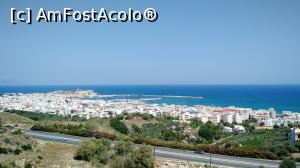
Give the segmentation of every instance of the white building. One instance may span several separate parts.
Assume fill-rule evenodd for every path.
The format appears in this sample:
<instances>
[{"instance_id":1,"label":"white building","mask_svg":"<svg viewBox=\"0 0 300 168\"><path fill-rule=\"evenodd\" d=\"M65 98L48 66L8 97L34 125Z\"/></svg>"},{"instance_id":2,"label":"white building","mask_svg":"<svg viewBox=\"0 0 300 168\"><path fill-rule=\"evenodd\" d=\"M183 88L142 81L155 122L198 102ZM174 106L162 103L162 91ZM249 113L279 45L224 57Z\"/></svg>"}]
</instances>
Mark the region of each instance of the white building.
<instances>
[{"instance_id":1,"label":"white building","mask_svg":"<svg viewBox=\"0 0 300 168\"><path fill-rule=\"evenodd\" d=\"M231 114L224 114L222 117L224 123L228 122L226 123L232 123L233 121L233 115Z\"/></svg>"}]
</instances>

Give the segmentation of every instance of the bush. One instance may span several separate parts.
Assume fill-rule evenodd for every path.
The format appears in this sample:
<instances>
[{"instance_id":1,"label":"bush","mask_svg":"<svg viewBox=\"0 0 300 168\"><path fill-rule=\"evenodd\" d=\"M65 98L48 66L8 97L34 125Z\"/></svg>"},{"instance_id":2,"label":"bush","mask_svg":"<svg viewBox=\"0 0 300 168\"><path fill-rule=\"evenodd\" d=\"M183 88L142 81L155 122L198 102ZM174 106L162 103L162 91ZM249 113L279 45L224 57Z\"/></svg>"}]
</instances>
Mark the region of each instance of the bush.
<instances>
[{"instance_id":1,"label":"bush","mask_svg":"<svg viewBox=\"0 0 300 168\"><path fill-rule=\"evenodd\" d=\"M154 116L153 115L144 113L143 115L142 113L142 119L145 120L150 120L154 118Z\"/></svg>"},{"instance_id":2,"label":"bush","mask_svg":"<svg viewBox=\"0 0 300 168\"><path fill-rule=\"evenodd\" d=\"M128 141L118 141L116 145L115 144L114 149L116 154L122 156L123 154L123 156L128 154L133 151L132 144L132 142Z\"/></svg>"},{"instance_id":3,"label":"bush","mask_svg":"<svg viewBox=\"0 0 300 168\"><path fill-rule=\"evenodd\" d=\"M130 115L128 115L124 118L127 120L129 120L133 119L133 116L129 114Z\"/></svg>"},{"instance_id":4,"label":"bush","mask_svg":"<svg viewBox=\"0 0 300 168\"><path fill-rule=\"evenodd\" d=\"M35 112L19 110L7 110L4 112L14 113L19 115L24 116L36 121L45 120L65 120L80 121L84 121L87 119L77 116L72 116L74 117L69 116L65 116L54 114L45 113Z\"/></svg>"},{"instance_id":5,"label":"bush","mask_svg":"<svg viewBox=\"0 0 300 168\"><path fill-rule=\"evenodd\" d=\"M7 149L8 153L13 153L15 151L10 147L5 148Z\"/></svg>"},{"instance_id":6,"label":"bush","mask_svg":"<svg viewBox=\"0 0 300 168\"><path fill-rule=\"evenodd\" d=\"M129 159L125 156L117 156L115 157L111 160L109 164L109 168L127 168L127 163Z\"/></svg>"},{"instance_id":7,"label":"bush","mask_svg":"<svg viewBox=\"0 0 300 168\"><path fill-rule=\"evenodd\" d=\"M116 118L118 120L123 120L124 119L124 115L117 115Z\"/></svg>"},{"instance_id":8,"label":"bush","mask_svg":"<svg viewBox=\"0 0 300 168\"><path fill-rule=\"evenodd\" d=\"M131 128L133 133L141 133L141 130L137 125L133 124Z\"/></svg>"},{"instance_id":9,"label":"bush","mask_svg":"<svg viewBox=\"0 0 300 168\"><path fill-rule=\"evenodd\" d=\"M128 130L129 131L126 125L122 122L115 118L111 118L110 121L110 126L119 132L124 134L128 134Z\"/></svg>"},{"instance_id":10,"label":"bush","mask_svg":"<svg viewBox=\"0 0 300 168\"><path fill-rule=\"evenodd\" d=\"M32 150L32 145L30 144L25 144L27 145L22 145L21 148L26 151L27 150Z\"/></svg>"},{"instance_id":11,"label":"bush","mask_svg":"<svg viewBox=\"0 0 300 168\"><path fill-rule=\"evenodd\" d=\"M300 162L300 158L298 157L293 159L297 162Z\"/></svg>"},{"instance_id":12,"label":"bush","mask_svg":"<svg viewBox=\"0 0 300 168\"><path fill-rule=\"evenodd\" d=\"M190 126L195 129L199 127L202 123L202 121L200 119L196 118L192 118L190 121Z\"/></svg>"},{"instance_id":13,"label":"bush","mask_svg":"<svg viewBox=\"0 0 300 168\"><path fill-rule=\"evenodd\" d=\"M32 167L31 163L27 163L29 162L25 163L25 164L24 168L32 168Z\"/></svg>"},{"instance_id":14,"label":"bush","mask_svg":"<svg viewBox=\"0 0 300 168\"><path fill-rule=\"evenodd\" d=\"M296 164L295 160L294 160L290 158L284 158L281 163L280 162L279 168L296 168Z\"/></svg>"},{"instance_id":15,"label":"bush","mask_svg":"<svg viewBox=\"0 0 300 168\"><path fill-rule=\"evenodd\" d=\"M11 140L10 139L6 137L4 140L4 143L7 144L11 144Z\"/></svg>"},{"instance_id":16,"label":"bush","mask_svg":"<svg viewBox=\"0 0 300 168\"><path fill-rule=\"evenodd\" d=\"M17 155L18 155L23 151L21 149L17 148L14 150L14 154Z\"/></svg>"},{"instance_id":17,"label":"bush","mask_svg":"<svg viewBox=\"0 0 300 168\"><path fill-rule=\"evenodd\" d=\"M279 158L276 155L271 152L267 150L247 150L240 148L223 148L215 146L209 145L202 145L204 144L198 145L185 143L173 141L163 141L163 140L147 138L148 139L140 138L136 138L135 140L134 138L134 143L140 144L144 144L143 143L155 146L167 147L172 148L184 150L190 150L194 151L201 150L212 153L217 154L227 155L245 157L260 158L265 159L269 159L274 160Z\"/></svg>"},{"instance_id":18,"label":"bush","mask_svg":"<svg viewBox=\"0 0 300 168\"><path fill-rule=\"evenodd\" d=\"M151 147L145 145L141 145L139 149L134 150L133 152L128 154L127 157L123 156L118 156L114 157L111 161L109 165L109 168L153 168L154 166L154 156Z\"/></svg>"},{"instance_id":19,"label":"bush","mask_svg":"<svg viewBox=\"0 0 300 168\"><path fill-rule=\"evenodd\" d=\"M0 148L0 154L8 154L8 152L7 148L1 147Z\"/></svg>"},{"instance_id":20,"label":"bush","mask_svg":"<svg viewBox=\"0 0 300 168\"><path fill-rule=\"evenodd\" d=\"M59 124L55 123L53 124L36 124L31 127L31 130L43 131L48 132L54 132L64 134L72 135L77 136L90 137L92 136L92 132L90 131L82 125L71 124L65 125L67 124Z\"/></svg>"},{"instance_id":21,"label":"bush","mask_svg":"<svg viewBox=\"0 0 300 168\"><path fill-rule=\"evenodd\" d=\"M232 147L231 143L226 143L225 148L229 148Z\"/></svg>"},{"instance_id":22,"label":"bush","mask_svg":"<svg viewBox=\"0 0 300 168\"><path fill-rule=\"evenodd\" d=\"M21 130L17 130L13 132L12 133L12 134L17 135L21 135L22 133L22 131Z\"/></svg>"},{"instance_id":23,"label":"bush","mask_svg":"<svg viewBox=\"0 0 300 168\"><path fill-rule=\"evenodd\" d=\"M113 134L101 131L96 131L95 134L95 138L99 138L97 139L101 138L105 138L113 140L116 140L117 138L117 136Z\"/></svg>"},{"instance_id":24,"label":"bush","mask_svg":"<svg viewBox=\"0 0 300 168\"><path fill-rule=\"evenodd\" d=\"M103 138L102 139L98 139L92 140L83 141L80 143L76 152L75 158L79 160L83 160L88 161L95 160L101 163L106 164L108 161L109 157L109 153L111 142L110 140Z\"/></svg>"},{"instance_id":25,"label":"bush","mask_svg":"<svg viewBox=\"0 0 300 168\"><path fill-rule=\"evenodd\" d=\"M145 145L141 145L139 149L133 151L133 152L130 158L130 162L127 163L128 168L136 167L149 168L154 168L154 161L155 159L152 150L153 149L149 146Z\"/></svg>"},{"instance_id":26,"label":"bush","mask_svg":"<svg viewBox=\"0 0 300 168\"><path fill-rule=\"evenodd\" d=\"M221 126L212 124L213 123L205 123L207 124L202 124L199 128L198 132L199 136L209 141L213 141L211 140L218 139L220 136L221 138L222 130L223 128Z\"/></svg>"},{"instance_id":27,"label":"bush","mask_svg":"<svg viewBox=\"0 0 300 168\"><path fill-rule=\"evenodd\" d=\"M12 166L10 165L0 163L0 168L10 168Z\"/></svg>"}]
</instances>

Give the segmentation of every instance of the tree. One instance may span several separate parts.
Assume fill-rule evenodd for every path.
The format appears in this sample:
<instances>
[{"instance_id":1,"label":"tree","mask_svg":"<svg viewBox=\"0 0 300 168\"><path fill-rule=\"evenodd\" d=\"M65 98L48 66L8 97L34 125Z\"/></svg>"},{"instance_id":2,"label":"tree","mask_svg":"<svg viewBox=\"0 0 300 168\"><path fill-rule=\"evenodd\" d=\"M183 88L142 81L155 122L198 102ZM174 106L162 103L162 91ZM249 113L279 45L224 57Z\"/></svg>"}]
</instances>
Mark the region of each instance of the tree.
<instances>
[{"instance_id":1,"label":"tree","mask_svg":"<svg viewBox=\"0 0 300 168\"><path fill-rule=\"evenodd\" d=\"M207 123L200 126L199 129L198 133L199 135L200 136L205 139L209 141L211 141L217 138L218 139L220 139L222 135L222 126L220 125L215 125L211 123L207 122Z\"/></svg>"},{"instance_id":2,"label":"tree","mask_svg":"<svg viewBox=\"0 0 300 168\"><path fill-rule=\"evenodd\" d=\"M141 131L140 127L136 126L138 125L133 124L131 128L134 134L135 133L141 133Z\"/></svg>"},{"instance_id":3,"label":"tree","mask_svg":"<svg viewBox=\"0 0 300 168\"><path fill-rule=\"evenodd\" d=\"M196 118L192 118L190 122L190 126L195 129L199 127L202 123L202 121Z\"/></svg>"},{"instance_id":4,"label":"tree","mask_svg":"<svg viewBox=\"0 0 300 168\"><path fill-rule=\"evenodd\" d=\"M199 130L199 136L200 136L207 140L213 140L214 136L215 136L215 132L214 129L205 125L204 125L200 127Z\"/></svg>"},{"instance_id":5,"label":"tree","mask_svg":"<svg viewBox=\"0 0 300 168\"><path fill-rule=\"evenodd\" d=\"M281 163L280 162L279 168L296 168L296 164L295 160L294 160L290 158L284 158Z\"/></svg>"},{"instance_id":6,"label":"tree","mask_svg":"<svg viewBox=\"0 0 300 168\"><path fill-rule=\"evenodd\" d=\"M150 120L154 118L154 116L150 114L142 114L142 119L145 120Z\"/></svg>"},{"instance_id":7,"label":"tree","mask_svg":"<svg viewBox=\"0 0 300 168\"><path fill-rule=\"evenodd\" d=\"M179 139L176 133L171 130L165 129L163 130L162 130L161 134L161 138L167 141L175 140Z\"/></svg>"}]
</instances>

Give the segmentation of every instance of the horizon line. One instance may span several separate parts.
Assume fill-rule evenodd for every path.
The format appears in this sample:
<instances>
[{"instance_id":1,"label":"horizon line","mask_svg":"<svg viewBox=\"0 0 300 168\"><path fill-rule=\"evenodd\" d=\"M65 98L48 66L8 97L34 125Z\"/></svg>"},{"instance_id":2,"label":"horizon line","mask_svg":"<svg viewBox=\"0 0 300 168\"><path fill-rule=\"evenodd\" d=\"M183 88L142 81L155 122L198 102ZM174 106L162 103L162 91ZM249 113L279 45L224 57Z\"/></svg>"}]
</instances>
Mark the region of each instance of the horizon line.
<instances>
[{"instance_id":1,"label":"horizon line","mask_svg":"<svg viewBox=\"0 0 300 168\"><path fill-rule=\"evenodd\" d=\"M28 84L20 85L22 84L10 85L1 85L0 83L0 87L29 87L54 86L227 86L232 86L236 85L245 86L272 86L270 85L276 86L291 85L289 86L296 85L300 85L300 83L260 83L247 84L243 83L237 84L215 84L211 83L213 84Z\"/></svg>"}]
</instances>

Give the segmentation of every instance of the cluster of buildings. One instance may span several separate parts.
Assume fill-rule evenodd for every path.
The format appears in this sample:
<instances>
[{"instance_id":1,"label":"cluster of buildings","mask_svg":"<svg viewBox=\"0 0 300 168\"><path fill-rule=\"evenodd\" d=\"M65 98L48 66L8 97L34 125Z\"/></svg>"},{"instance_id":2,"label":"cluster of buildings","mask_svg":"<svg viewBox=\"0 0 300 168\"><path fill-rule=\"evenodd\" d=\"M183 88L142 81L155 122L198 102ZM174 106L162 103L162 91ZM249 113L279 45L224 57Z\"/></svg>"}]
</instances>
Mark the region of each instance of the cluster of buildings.
<instances>
[{"instance_id":1,"label":"cluster of buildings","mask_svg":"<svg viewBox=\"0 0 300 168\"><path fill-rule=\"evenodd\" d=\"M198 118L203 122L211 121L211 122L216 124L221 122L233 124L237 125L250 118L256 119L261 124L265 126L284 125L300 122L300 113L284 112L281 116L277 116L275 109L266 109L254 110L250 108L226 107L222 107L198 105L194 106L158 104L152 104L146 103L142 100L138 99L110 99L112 100L104 99L110 95L97 95L93 90L77 90L75 91L59 91L47 93L40 93L20 94L22 93L6 94L0 96L0 111L11 110L21 110L56 114L63 115L75 115L88 118L95 117L105 118L123 113L123 112L134 113L146 113L151 114L154 116L169 115L177 118L183 122L189 122L190 119L194 118ZM231 129L242 131L244 130L239 127ZM229 128L227 132L231 132Z\"/></svg>"}]
</instances>

